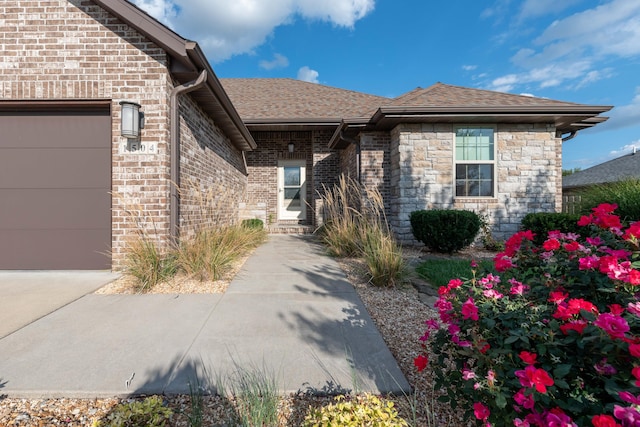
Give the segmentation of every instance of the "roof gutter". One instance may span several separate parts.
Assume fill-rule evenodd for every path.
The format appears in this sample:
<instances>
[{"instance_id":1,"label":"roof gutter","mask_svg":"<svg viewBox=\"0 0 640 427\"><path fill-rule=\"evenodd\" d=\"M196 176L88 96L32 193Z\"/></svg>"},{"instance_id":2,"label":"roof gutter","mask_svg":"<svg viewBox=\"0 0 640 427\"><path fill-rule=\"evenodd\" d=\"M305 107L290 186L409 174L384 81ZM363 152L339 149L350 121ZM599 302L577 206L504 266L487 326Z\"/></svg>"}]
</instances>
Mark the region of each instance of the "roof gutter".
<instances>
[{"instance_id":1,"label":"roof gutter","mask_svg":"<svg viewBox=\"0 0 640 427\"><path fill-rule=\"evenodd\" d=\"M170 98L170 177L171 181L170 186L170 238L173 243L177 243L179 235L179 220L180 198L179 190L180 186L180 120L178 100L178 96L196 90L206 84L208 78L208 74L206 70L202 70L197 79L176 87L171 91Z\"/></svg>"},{"instance_id":2,"label":"roof gutter","mask_svg":"<svg viewBox=\"0 0 640 427\"><path fill-rule=\"evenodd\" d=\"M257 145L231 101L211 67L205 55L198 44L192 41L187 41L185 45L189 58L197 65L198 69L207 71L209 77L206 82L209 89L220 102L220 104L227 116L230 117L233 123L247 143L249 150L257 149Z\"/></svg>"},{"instance_id":3,"label":"roof gutter","mask_svg":"<svg viewBox=\"0 0 640 427\"><path fill-rule=\"evenodd\" d=\"M578 132L577 130L572 130L569 135L565 137L562 137L562 141L563 143L572 139L576 136Z\"/></svg>"}]
</instances>

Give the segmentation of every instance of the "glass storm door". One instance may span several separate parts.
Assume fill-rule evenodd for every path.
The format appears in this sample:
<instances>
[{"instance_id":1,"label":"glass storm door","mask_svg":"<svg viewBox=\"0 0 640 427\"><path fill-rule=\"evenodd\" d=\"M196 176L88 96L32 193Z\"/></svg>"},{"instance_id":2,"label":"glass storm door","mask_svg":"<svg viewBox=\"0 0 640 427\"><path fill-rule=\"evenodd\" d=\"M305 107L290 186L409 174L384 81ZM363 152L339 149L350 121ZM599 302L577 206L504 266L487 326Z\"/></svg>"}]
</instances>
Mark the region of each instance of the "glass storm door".
<instances>
[{"instance_id":1,"label":"glass storm door","mask_svg":"<svg viewBox=\"0 0 640 427\"><path fill-rule=\"evenodd\" d=\"M278 219L283 220L306 220L306 181L305 160L295 161L288 161L280 161L278 165Z\"/></svg>"}]
</instances>

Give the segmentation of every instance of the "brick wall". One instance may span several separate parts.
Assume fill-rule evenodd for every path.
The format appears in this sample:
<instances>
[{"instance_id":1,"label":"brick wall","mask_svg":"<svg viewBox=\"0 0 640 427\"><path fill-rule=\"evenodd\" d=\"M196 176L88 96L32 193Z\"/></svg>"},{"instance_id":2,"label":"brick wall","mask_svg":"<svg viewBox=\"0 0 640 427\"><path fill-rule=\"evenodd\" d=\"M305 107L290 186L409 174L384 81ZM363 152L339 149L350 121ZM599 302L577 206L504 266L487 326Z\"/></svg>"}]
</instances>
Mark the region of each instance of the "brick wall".
<instances>
[{"instance_id":1,"label":"brick wall","mask_svg":"<svg viewBox=\"0 0 640 427\"><path fill-rule=\"evenodd\" d=\"M385 214L389 217L391 210L391 147L390 143L391 139L388 132L368 132L360 134L361 160L361 183L369 189L375 189L379 192L383 199L385 204Z\"/></svg>"},{"instance_id":2,"label":"brick wall","mask_svg":"<svg viewBox=\"0 0 640 427\"><path fill-rule=\"evenodd\" d=\"M314 216L312 225L317 226L323 224L324 220L323 207L323 197L325 188L330 188L338 182L340 167L340 155L338 151L329 149L328 146L333 130L327 131L313 131L313 164L312 199L311 207L313 205Z\"/></svg>"},{"instance_id":3,"label":"brick wall","mask_svg":"<svg viewBox=\"0 0 640 427\"><path fill-rule=\"evenodd\" d=\"M163 244L168 241L169 223L169 94L174 85L167 69L167 57L164 51L131 28L90 1L84 0L3 0L1 4L0 33L0 99L9 100L110 100L112 115L112 210L112 264L114 269L122 268L126 240L138 226L145 228ZM244 193L243 168L240 153L229 149L228 142L209 121L183 121L181 128L188 141L183 146L185 162L183 176L202 168L213 175L222 172L218 180L229 179L234 196ZM145 127L141 133L141 143L154 146L157 152L150 154L131 153L123 149L126 140L120 136L120 100L137 101L145 115ZM206 149L195 148L193 140L204 138ZM193 104L184 106L183 114L193 111ZM184 227L191 230L195 223L190 218ZM136 222L129 213L138 217ZM205 181L214 179L209 175Z\"/></svg>"},{"instance_id":4,"label":"brick wall","mask_svg":"<svg viewBox=\"0 0 640 427\"><path fill-rule=\"evenodd\" d=\"M496 129L497 157L497 193L495 198L454 198L453 155L453 125L413 124L402 124L391 131L391 151L390 156L392 168L391 181L391 224L400 240L405 243L415 243L409 221L410 212L421 209L448 208L467 209L488 216L494 236L501 239L507 238L518 230L522 218L529 212L552 212L561 210L561 140L555 137L555 129L553 125L536 124L522 125L498 124Z\"/></svg>"},{"instance_id":5,"label":"brick wall","mask_svg":"<svg viewBox=\"0 0 640 427\"><path fill-rule=\"evenodd\" d=\"M180 209L180 229L181 237L193 236L198 229L206 227L224 226L234 224L239 220L239 205L247 199L247 176L242 153L235 148L229 140L202 111L188 95L179 97L181 125L180 135L181 145L180 194L181 198Z\"/></svg>"}]
</instances>

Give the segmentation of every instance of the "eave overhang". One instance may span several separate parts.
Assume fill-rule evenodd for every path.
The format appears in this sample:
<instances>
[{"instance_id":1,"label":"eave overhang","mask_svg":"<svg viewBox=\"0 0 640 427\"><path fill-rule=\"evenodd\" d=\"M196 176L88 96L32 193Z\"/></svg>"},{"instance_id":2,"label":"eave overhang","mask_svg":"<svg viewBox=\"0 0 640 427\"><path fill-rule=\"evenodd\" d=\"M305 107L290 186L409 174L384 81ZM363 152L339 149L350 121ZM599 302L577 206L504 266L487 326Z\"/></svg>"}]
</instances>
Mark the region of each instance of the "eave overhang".
<instances>
[{"instance_id":1,"label":"eave overhang","mask_svg":"<svg viewBox=\"0 0 640 427\"><path fill-rule=\"evenodd\" d=\"M463 123L467 124L482 123L547 123L555 125L557 133L564 134L579 131L606 121L609 118L598 115L610 110L612 106L577 105L537 106L507 106L441 107L409 106L392 106L380 107L370 119L357 118L344 120L334 134L329 144L330 148L343 148L348 144L340 140L341 135L354 136L361 131L369 131L390 130L402 123Z\"/></svg>"},{"instance_id":2,"label":"eave overhang","mask_svg":"<svg viewBox=\"0 0 640 427\"><path fill-rule=\"evenodd\" d=\"M183 38L128 1L124 0L91 0L96 4L132 27L152 41L166 52L170 59L168 66L172 76L180 85L197 79L201 72L206 69L208 76L206 84L189 94L207 115L208 114L230 139L234 146L243 151L249 151L255 149L257 145L223 88L202 51L197 43Z\"/></svg>"}]
</instances>

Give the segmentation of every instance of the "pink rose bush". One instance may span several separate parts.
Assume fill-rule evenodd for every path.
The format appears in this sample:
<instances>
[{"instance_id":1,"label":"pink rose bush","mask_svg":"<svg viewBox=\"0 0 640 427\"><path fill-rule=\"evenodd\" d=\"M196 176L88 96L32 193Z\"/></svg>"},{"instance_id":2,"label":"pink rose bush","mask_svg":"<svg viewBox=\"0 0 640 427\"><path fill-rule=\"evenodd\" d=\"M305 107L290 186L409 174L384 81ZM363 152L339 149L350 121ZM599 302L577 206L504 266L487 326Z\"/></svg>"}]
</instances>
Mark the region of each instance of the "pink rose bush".
<instances>
[{"instance_id":1,"label":"pink rose bush","mask_svg":"<svg viewBox=\"0 0 640 427\"><path fill-rule=\"evenodd\" d=\"M454 279L439 290L439 299L435 305L440 317L427 322L427 331L421 339L436 357L428 363L435 364L436 388L447 391L440 399L448 402L455 408L462 405L467 417L484 426L596 426L640 426L640 220L625 227L615 213L616 205L602 204L580 219L581 235L552 231L540 247L533 244L534 236L529 230L517 233L506 242L505 250L494 257L495 273L480 275L474 262L469 280ZM424 359L420 359L420 370L425 368Z\"/></svg>"}]
</instances>

